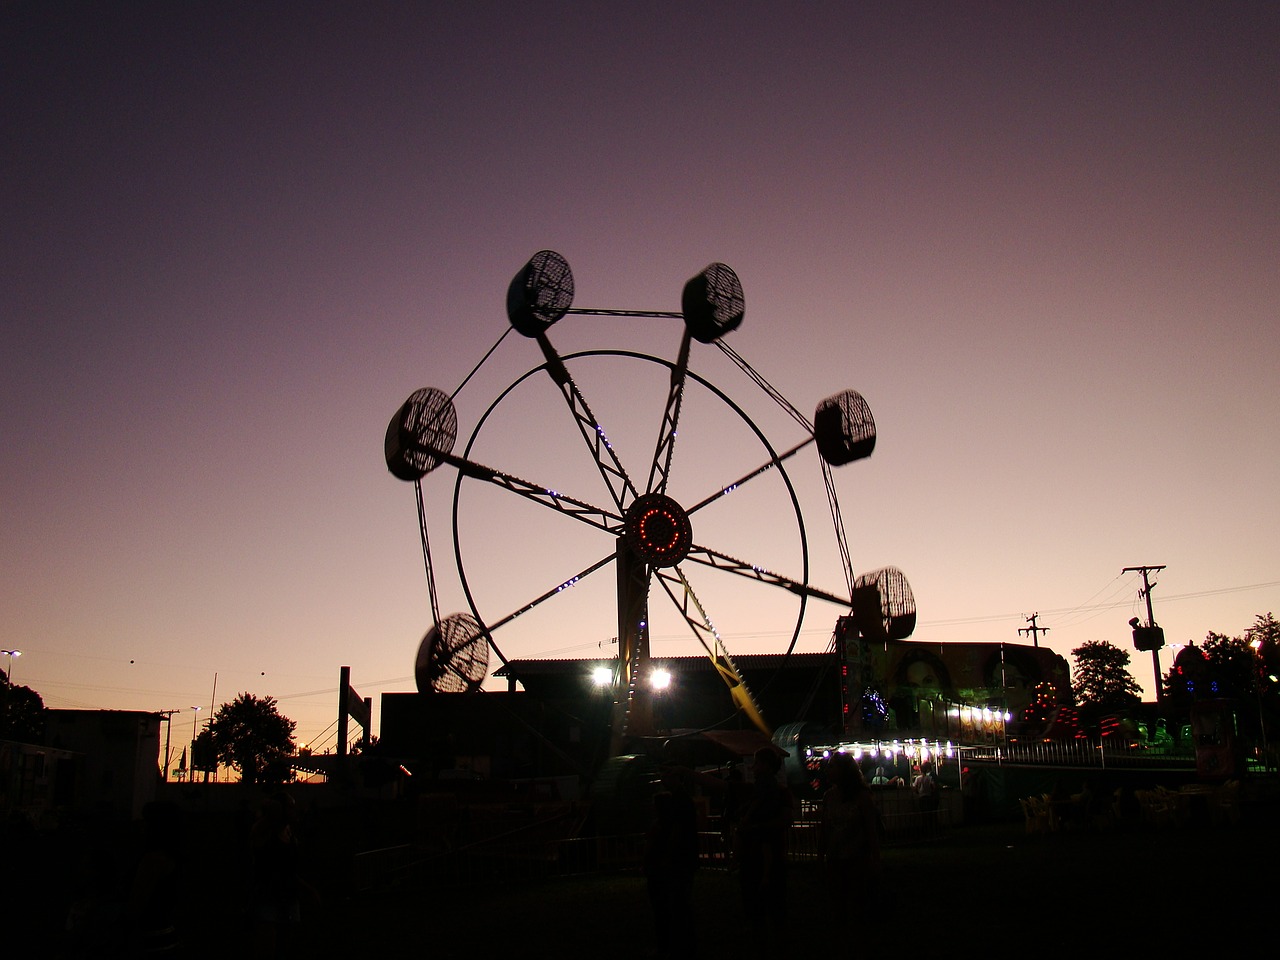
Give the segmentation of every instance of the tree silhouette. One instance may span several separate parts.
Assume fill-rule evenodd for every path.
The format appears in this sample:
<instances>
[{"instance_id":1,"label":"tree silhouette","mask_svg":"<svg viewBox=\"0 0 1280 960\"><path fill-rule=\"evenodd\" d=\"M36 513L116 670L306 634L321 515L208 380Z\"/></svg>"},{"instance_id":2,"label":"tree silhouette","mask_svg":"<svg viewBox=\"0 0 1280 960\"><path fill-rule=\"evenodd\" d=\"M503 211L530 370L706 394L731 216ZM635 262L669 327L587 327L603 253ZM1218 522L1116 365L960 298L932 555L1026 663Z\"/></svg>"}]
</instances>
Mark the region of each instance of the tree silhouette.
<instances>
[{"instance_id":1,"label":"tree silhouette","mask_svg":"<svg viewBox=\"0 0 1280 960\"><path fill-rule=\"evenodd\" d=\"M1072 685L1077 704L1083 717L1092 722L1107 712L1123 710L1141 703L1139 686L1127 668L1131 658L1128 652L1106 641L1090 641L1072 650L1076 662Z\"/></svg>"},{"instance_id":2,"label":"tree silhouette","mask_svg":"<svg viewBox=\"0 0 1280 960\"><path fill-rule=\"evenodd\" d=\"M45 709L41 696L29 687L12 684L6 672L0 671L0 739L35 744L42 744L45 725Z\"/></svg>"},{"instance_id":3,"label":"tree silhouette","mask_svg":"<svg viewBox=\"0 0 1280 960\"><path fill-rule=\"evenodd\" d=\"M192 743L190 766L193 778L197 771L203 771L208 774L216 771L218 759L213 736L207 725L205 730L201 730Z\"/></svg>"},{"instance_id":4,"label":"tree silhouette","mask_svg":"<svg viewBox=\"0 0 1280 960\"><path fill-rule=\"evenodd\" d=\"M1245 698L1266 692L1270 686L1280 683L1280 624L1271 613L1256 615L1254 624L1240 636L1233 637L1213 631L1209 632L1202 647L1198 648L1203 654L1206 666L1192 681L1201 681L1190 690L1197 697L1218 697ZM1187 688L1185 672L1171 668L1165 676L1166 694Z\"/></svg>"},{"instance_id":5,"label":"tree silhouette","mask_svg":"<svg viewBox=\"0 0 1280 960\"><path fill-rule=\"evenodd\" d=\"M242 781L248 783L281 783L293 778L288 759L294 752L293 733L296 723L280 714L275 699L268 697L259 698L247 693L241 693L234 700L219 707L209 727L218 761L236 768Z\"/></svg>"},{"instance_id":6,"label":"tree silhouette","mask_svg":"<svg viewBox=\"0 0 1280 960\"><path fill-rule=\"evenodd\" d=\"M1212 632L1207 635L1204 648L1208 664L1206 689L1201 692L1201 696L1241 698L1252 696L1255 692L1257 676L1257 658L1245 637L1232 637Z\"/></svg>"},{"instance_id":7,"label":"tree silhouette","mask_svg":"<svg viewBox=\"0 0 1280 960\"><path fill-rule=\"evenodd\" d=\"M45 701L30 687L10 684L9 677L4 671L0 671L0 740L13 740L25 744L39 744L45 740Z\"/></svg>"},{"instance_id":8,"label":"tree silhouette","mask_svg":"<svg viewBox=\"0 0 1280 960\"><path fill-rule=\"evenodd\" d=\"M1208 634L1202 647L1190 645L1179 654L1165 678L1166 703L1170 705L1174 715L1185 716L1194 700L1224 698L1234 701L1234 710L1245 736L1259 736L1273 719L1280 701L1280 624L1271 613L1256 615L1254 624L1236 638L1212 631ZM1188 650L1201 651L1203 663L1194 670L1189 670L1183 660Z\"/></svg>"}]
</instances>

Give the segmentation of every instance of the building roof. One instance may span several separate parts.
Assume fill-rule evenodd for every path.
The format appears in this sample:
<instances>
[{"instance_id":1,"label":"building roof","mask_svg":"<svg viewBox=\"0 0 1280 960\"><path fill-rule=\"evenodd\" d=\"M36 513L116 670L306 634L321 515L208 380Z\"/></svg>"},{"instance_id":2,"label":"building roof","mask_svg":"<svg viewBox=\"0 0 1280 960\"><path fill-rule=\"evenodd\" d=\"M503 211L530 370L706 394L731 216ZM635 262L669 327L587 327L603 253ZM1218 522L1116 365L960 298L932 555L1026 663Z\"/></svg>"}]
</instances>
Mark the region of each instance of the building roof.
<instances>
[{"instance_id":1,"label":"building roof","mask_svg":"<svg viewBox=\"0 0 1280 960\"><path fill-rule=\"evenodd\" d=\"M542 676L588 673L596 666L612 666L618 662L617 656L597 658L563 658L512 660L493 672L494 676L504 678ZM811 669L833 659L830 652L823 653L753 654L732 655L731 660L742 670L761 670L786 668ZM712 673L715 668L708 655L671 657L651 656L648 662L687 671L705 670Z\"/></svg>"}]
</instances>

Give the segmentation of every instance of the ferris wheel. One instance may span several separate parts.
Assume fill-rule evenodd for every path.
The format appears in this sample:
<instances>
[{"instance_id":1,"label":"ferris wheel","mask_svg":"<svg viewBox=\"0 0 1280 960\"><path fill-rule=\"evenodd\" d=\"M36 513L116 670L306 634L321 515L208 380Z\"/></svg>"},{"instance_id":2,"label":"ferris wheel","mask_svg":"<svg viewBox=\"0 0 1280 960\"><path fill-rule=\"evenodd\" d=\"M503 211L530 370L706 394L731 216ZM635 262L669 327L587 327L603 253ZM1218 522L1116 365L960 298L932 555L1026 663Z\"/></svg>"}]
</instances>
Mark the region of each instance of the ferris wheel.
<instances>
[{"instance_id":1,"label":"ferris wheel","mask_svg":"<svg viewBox=\"0 0 1280 960\"><path fill-rule=\"evenodd\" d=\"M849 389L818 402L811 421L724 342L744 319L744 298L739 278L727 265L715 262L684 284L679 312L573 308L574 278L565 258L547 249L534 255L514 277L506 293L509 330L537 343L542 361L498 391L457 452L459 433L454 393L428 387L413 392L391 418L385 437L385 460L392 475L414 486L432 621L418 648L414 679L422 694L473 692L482 688L492 654L507 665L499 640L521 617L556 616L557 605L589 581L609 595L608 629L616 629L617 649L612 737L615 754L626 741L655 733L652 696L645 682L655 616L698 642L727 686L730 703L767 734L770 728L722 638L717 607L723 582L739 592L725 606L744 607L743 593L781 595L789 602L787 655L796 647L810 599L833 605L865 636L906 637L915 624L914 598L901 572L892 567L854 576L831 471L871 455L876 439L874 419L864 397ZM620 348L561 353L551 344L550 328L571 314L684 321L674 359ZM787 465L811 446L817 451L845 581L843 593L810 584L809 542L804 513ZM452 467L451 521L453 562L469 611L441 617L423 488L424 477ZM735 398L690 367L695 344L718 350L746 375L748 385L784 411L795 440L777 444ZM633 410L641 383L652 392L647 442L619 443L598 418L588 398ZM690 443L704 450L731 433L735 451L755 451L732 465L717 460L698 477L721 471L703 491L677 482ZM502 524L503 536L468 542L465 503L480 490L485 516L518 503L522 519ZM783 531L792 543L790 576L741 553L752 532ZM499 607L475 582L505 567L504 580L519 580L525 593L506 597ZM759 509L741 492L767 486L777 502ZM522 447L521 475L500 460ZM690 416L714 422L710 432L689 428ZM571 488L562 480L570 462L580 471ZM537 542L537 553L521 556L520 543ZM502 433L502 421L519 425L515 433ZM539 406L550 394L555 410ZM727 505L746 503L739 516Z\"/></svg>"}]
</instances>

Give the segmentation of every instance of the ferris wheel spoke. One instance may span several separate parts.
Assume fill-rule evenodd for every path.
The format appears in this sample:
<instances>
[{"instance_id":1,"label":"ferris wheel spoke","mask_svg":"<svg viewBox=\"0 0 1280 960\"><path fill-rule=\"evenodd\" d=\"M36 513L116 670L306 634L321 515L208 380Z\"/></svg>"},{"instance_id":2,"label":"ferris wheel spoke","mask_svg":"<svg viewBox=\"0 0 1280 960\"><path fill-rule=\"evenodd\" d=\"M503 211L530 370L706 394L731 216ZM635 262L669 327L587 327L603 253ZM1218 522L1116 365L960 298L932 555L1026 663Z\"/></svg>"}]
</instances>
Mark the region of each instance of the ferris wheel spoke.
<instances>
[{"instance_id":1,"label":"ferris wheel spoke","mask_svg":"<svg viewBox=\"0 0 1280 960\"><path fill-rule=\"evenodd\" d=\"M812 436L788 450L771 458L763 464L737 480L688 508L686 512L692 514L713 502L739 489L750 481L781 465L785 461L813 442Z\"/></svg>"},{"instance_id":2,"label":"ferris wheel spoke","mask_svg":"<svg viewBox=\"0 0 1280 960\"><path fill-rule=\"evenodd\" d=\"M665 493L677 434L692 337L687 325L683 334L676 364L671 369L670 386L662 423L645 492Z\"/></svg>"},{"instance_id":3,"label":"ferris wheel spoke","mask_svg":"<svg viewBox=\"0 0 1280 960\"><path fill-rule=\"evenodd\" d=\"M707 654L714 660L719 643L719 639L700 605L697 601L682 574L674 568L665 569L655 568L652 572L653 578L658 581L685 622L690 628L694 636ZM691 610L691 606L696 607L697 616Z\"/></svg>"},{"instance_id":4,"label":"ferris wheel spoke","mask_svg":"<svg viewBox=\"0 0 1280 960\"><path fill-rule=\"evenodd\" d=\"M490 634L500 629L547 600L576 586L580 581L613 561L616 555L613 551L598 560L578 573L502 618L483 628Z\"/></svg>"},{"instance_id":5,"label":"ferris wheel spoke","mask_svg":"<svg viewBox=\"0 0 1280 960\"><path fill-rule=\"evenodd\" d=\"M423 449L441 462L450 464L459 470L459 479L466 477L487 482L579 520L598 529L613 533L622 522L622 517L618 514L566 495L547 487L539 485L453 454L428 448Z\"/></svg>"},{"instance_id":6,"label":"ferris wheel spoke","mask_svg":"<svg viewBox=\"0 0 1280 960\"><path fill-rule=\"evenodd\" d=\"M628 500L637 497L637 491L588 403L569 373L567 367L544 333L540 333L535 337L546 359L544 367L566 402L577 427L612 497L615 506L621 512Z\"/></svg>"},{"instance_id":7,"label":"ferris wheel spoke","mask_svg":"<svg viewBox=\"0 0 1280 960\"><path fill-rule=\"evenodd\" d=\"M772 730L765 720L759 707L739 672L713 623L682 570L675 568L655 568L653 574L707 653L715 669L728 688L732 699L758 728L768 736L772 736Z\"/></svg>"},{"instance_id":8,"label":"ferris wheel spoke","mask_svg":"<svg viewBox=\"0 0 1280 960\"><path fill-rule=\"evenodd\" d=\"M851 607L851 600L769 571L763 568L695 544L689 550L686 559L691 561L749 579L779 587L804 598L823 600L847 608Z\"/></svg>"}]
</instances>

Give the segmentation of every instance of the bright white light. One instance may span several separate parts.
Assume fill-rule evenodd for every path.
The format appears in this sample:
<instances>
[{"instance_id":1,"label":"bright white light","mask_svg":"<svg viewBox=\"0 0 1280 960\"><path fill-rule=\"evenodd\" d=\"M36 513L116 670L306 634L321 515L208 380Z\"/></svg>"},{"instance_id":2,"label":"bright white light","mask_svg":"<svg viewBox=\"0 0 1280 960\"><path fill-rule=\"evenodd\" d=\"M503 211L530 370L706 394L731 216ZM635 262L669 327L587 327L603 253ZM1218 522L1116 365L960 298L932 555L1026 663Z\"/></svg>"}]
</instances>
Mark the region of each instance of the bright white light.
<instances>
[{"instance_id":1,"label":"bright white light","mask_svg":"<svg viewBox=\"0 0 1280 960\"><path fill-rule=\"evenodd\" d=\"M651 673L650 680L652 687L656 690L665 690L670 686L672 678L670 672L661 668L657 668Z\"/></svg>"},{"instance_id":2,"label":"bright white light","mask_svg":"<svg viewBox=\"0 0 1280 960\"><path fill-rule=\"evenodd\" d=\"M612 670L604 666L598 666L593 669L592 676L593 683L597 686L609 686L612 682Z\"/></svg>"}]
</instances>

